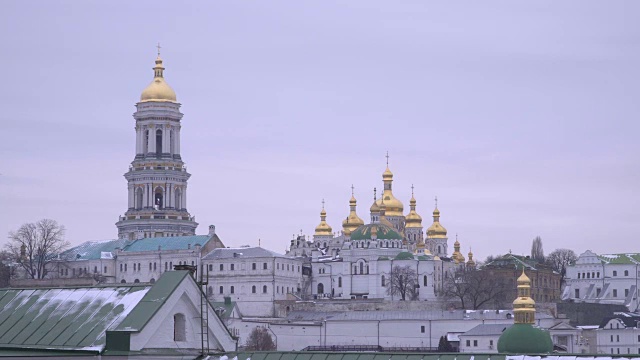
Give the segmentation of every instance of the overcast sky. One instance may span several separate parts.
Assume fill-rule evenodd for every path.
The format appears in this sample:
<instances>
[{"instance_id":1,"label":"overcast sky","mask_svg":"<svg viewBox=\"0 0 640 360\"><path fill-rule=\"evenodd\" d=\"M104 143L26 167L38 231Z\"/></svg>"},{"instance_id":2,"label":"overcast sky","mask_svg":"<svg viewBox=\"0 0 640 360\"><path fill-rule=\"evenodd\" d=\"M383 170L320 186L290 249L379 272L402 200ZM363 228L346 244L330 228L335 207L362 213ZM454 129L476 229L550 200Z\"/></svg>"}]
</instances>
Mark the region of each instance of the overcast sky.
<instances>
[{"instance_id":1,"label":"overcast sky","mask_svg":"<svg viewBox=\"0 0 640 360\"><path fill-rule=\"evenodd\" d=\"M213 223L226 246L259 244L282 253L295 233L313 234L324 197L330 226L337 232L347 214L352 183L355 187L359 215L368 222L373 187L381 188L387 150L394 175L394 194L408 207L412 183L425 229L430 225L435 195L452 245L457 232L465 257L470 247L480 261L488 255L510 252L528 255L533 237L542 236L545 253L559 247L600 252L637 252L640 232L640 2L636 1L324 1L209 1L205 2L125 1L3 1L0 5L0 134L0 235L27 223L50 217L65 225L69 242L117 238L116 220L127 208L127 185L123 176L135 154L134 107L142 90L151 82L157 42L161 43L167 81L174 89L184 112L181 151L190 173L188 209L200 224L200 235Z\"/></svg>"}]
</instances>

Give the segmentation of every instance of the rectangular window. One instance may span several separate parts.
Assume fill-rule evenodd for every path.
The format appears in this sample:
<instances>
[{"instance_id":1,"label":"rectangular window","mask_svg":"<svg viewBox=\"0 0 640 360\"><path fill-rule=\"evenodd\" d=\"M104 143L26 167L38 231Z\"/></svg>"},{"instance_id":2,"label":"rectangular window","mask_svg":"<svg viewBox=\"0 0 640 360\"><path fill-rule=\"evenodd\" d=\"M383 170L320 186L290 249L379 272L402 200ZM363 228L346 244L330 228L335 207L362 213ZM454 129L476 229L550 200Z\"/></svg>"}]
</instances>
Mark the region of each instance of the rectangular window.
<instances>
[{"instance_id":1,"label":"rectangular window","mask_svg":"<svg viewBox=\"0 0 640 360\"><path fill-rule=\"evenodd\" d=\"M466 340L466 346L469 347L471 346L471 344L470 340Z\"/></svg>"},{"instance_id":2,"label":"rectangular window","mask_svg":"<svg viewBox=\"0 0 640 360\"><path fill-rule=\"evenodd\" d=\"M124 266L124 270L126 273L127 269L127 265L125 262Z\"/></svg>"},{"instance_id":3,"label":"rectangular window","mask_svg":"<svg viewBox=\"0 0 640 360\"><path fill-rule=\"evenodd\" d=\"M426 329L425 326L421 326L421 333L425 333Z\"/></svg>"},{"instance_id":4,"label":"rectangular window","mask_svg":"<svg viewBox=\"0 0 640 360\"><path fill-rule=\"evenodd\" d=\"M219 270L222 271L224 270L224 265L222 264L219 265Z\"/></svg>"},{"instance_id":5,"label":"rectangular window","mask_svg":"<svg viewBox=\"0 0 640 360\"><path fill-rule=\"evenodd\" d=\"M619 335L616 335L616 342L620 342L620 340Z\"/></svg>"},{"instance_id":6,"label":"rectangular window","mask_svg":"<svg viewBox=\"0 0 640 360\"><path fill-rule=\"evenodd\" d=\"M104 269L104 273L107 273L107 266L105 266Z\"/></svg>"},{"instance_id":7,"label":"rectangular window","mask_svg":"<svg viewBox=\"0 0 640 360\"><path fill-rule=\"evenodd\" d=\"M230 289L230 293L233 294L234 294L234 286L231 286Z\"/></svg>"},{"instance_id":8,"label":"rectangular window","mask_svg":"<svg viewBox=\"0 0 640 360\"><path fill-rule=\"evenodd\" d=\"M219 289L219 293L222 294L223 294L224 289L223 286L220 286Z\"/></svg>"},{"instance_id":9,"label":"rectangular window","mask_svg":"<svg viewBox=\"0 0 640 360\"><path fill-rule=\"evenodd\" d=\"M213 265L211 264L208 265L208 270L211 271L213 271Z\"/></svg>"},{"instance_id":10,"label":"rectangular window","mask_svg":"<svg viewBox=\"0 0 640 360\"><path fill-rule=\"evenodd\" d=\"M615 341L613 339L613 335L610 335L610 342L611 342Z\"/></svg>"},{"instance_id":11,"label":"rectangular window","mask_svg":"<svg viewBox=\"0 0 640 360\"><path fill-rule=\"evenodd\" d=\"M617 289L613 289L613 296L614 298L618 296L617 293Z\"/></svg>"},{"instance_id":12,"label":"rectangular window","mask_svg":"<svg viewBox=\"0 0 640 360\"><path fill-rule=\"evenodd\" d=\"M493 345L493 340L489 340L489 344L491 348Z\"/></svg>"},{"instance_id":13,"label":"rectangular window","mask_svg":"<svg viewBox=\"0 0 640 360\"><path fill-rule=\"evenodd\" d=\"M94 266L94 273L97 273L98 271L97 266Z\"/></svg>"},{"instance_id":14,"label":"rectangular window","mask_svg":"<svg viewBox=\"0 0 640 360\"><path fill-rule=\"evenodd\" d=\"M256 270L257 268L257 264L256 263L252 263L252 270Z\"/></svg>"},{"instance_id":15,"label":"rectangular window","mask_svg":"<svg viewBox=\"0 0 640 360\"><path fill-rule=\"evenodd\" d=\"M233 272L234 268L234 264L230 264L230 270L232 270Z\"/></svg>"},{"instance_id":16,"label":"rectangular window","mask_svg":"<svg viewBox=\"0 0 640 360\"><path fill-rule=\"evenodd\" d=\"M263 263L263 269L266 270L267 270L267 263L265 263L267 262Z\"/></svg>"},{"instance_id":17,"label":"rectangular window","mask_svg":"<svg viewBox=\"0 0 640 360\"><path fill-rule=\"evenodd\" d=\"M629 294L629 289L625 289L625 296L626 298Z\"/></svg>"},{"instance_id":18,"label":"rectangular window","mask_svg":"<svg viewBox=\"0 0 640 360\"><path fill-rule=\"evenodd\" d=\"M478 340L474 340L474 347L477 347L478 345Z\"/></svg>"},{"instance_id":19,"label":"rectangular window","mask_svg":"<svg viewBox=\"0 0 640 360\"><path fill-rule=\"evenodd\" d=\"M580 298L580 293L579 289L575 289L575 298Z\"/></svg>"},{"instance_id":20,"label":"rectangular window","mask_svg":"<svg viewBox=\"0 0 640 360\"><path fill-rule=\"evenodd\" d=\"M617 271L613 271L613 275L614 277L617 276Z\"/></svg>"}]
</instances>

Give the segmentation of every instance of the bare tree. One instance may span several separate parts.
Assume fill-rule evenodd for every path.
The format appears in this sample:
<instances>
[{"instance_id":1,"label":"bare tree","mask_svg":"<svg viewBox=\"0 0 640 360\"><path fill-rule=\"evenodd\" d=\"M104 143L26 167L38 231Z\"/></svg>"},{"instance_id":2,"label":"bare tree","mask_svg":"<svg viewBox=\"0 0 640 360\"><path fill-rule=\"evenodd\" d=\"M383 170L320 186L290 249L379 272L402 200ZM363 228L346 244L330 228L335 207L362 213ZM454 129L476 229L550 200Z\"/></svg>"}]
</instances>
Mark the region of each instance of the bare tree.
<instances>
[{"instance_id":1,"label":"bare tree","mask_svg":"<svg viewBox=\"0 0 640 360\"><path fill-rule=\"evenodd\" d=\"M499 307L503 305L508 290L505 283L493 276L489 270L484 270L472 268L460 268L454 274L454 276L447 278L444 285L444 297L453 298L460 301L462 308L478 309L488 305L495 307Z\"/></svg>"},{"instance_id":2,"label":"bare tree","mask_svg":"<svg viewBox=\"0 0 640 360\"><path fill-rule=\"evenodd\" d=\"M41 279L45 277L47 271L46 267L54 258L58 254L69 246L69 242L64 240L65 227L53 220L47 219L42 219L35 223L28 223L24 224L16 231L9 232L9 243L6 245L7 249L12 255L18 266L22 268L28 277L34 279Z\"/></svg>"},{"instance_id":3,"label":"bare tree","mask_svg":"<svg viewBox=\"0 0 640 360\"><path fill-rule=\"evenodd\" d=\"M561 276L560 288L562 288L564 282L564 278L566 274L566 268L577 260L577 256L573 250L562 248L555 250L548 255L546 259L546 263L551 266L554 271L558 272Z\"/></svg>"},{"instance_id":4,"label":"bare tree","mask_svg":"<svg viewBox=\"0 0 640 360\"><path fill-rule=\"evenodd\" d=\"M273 341L266 327L255 327L251 332L245 344L246 350L251 351L271 351L276 349L276 346Z\"/></svg>"},{"instance_id":5,"label":"bare tree","mask_svg":"<svg viewBox=\"0 0 640 360\"><path fill-rule=\"evenodd\" d=\"M395 265L392 270L387 289L387 294L392 295L400 295L402 300L416 300L418 297L418 284L417 273L412 267Z\"/></svg>"},{"instance_id":6,"label":"bare tree","mask_svg":"<svg viewBox=\"0 0 640 360\"><path fill-rule=\"evenodd\" d=\"M545 258L544 254L542 241L540 236L536 236L534 239L532 243L531 254L531 258L539 262L539 263L543 263L545 262Z\"/></svg>"}]
</instances>

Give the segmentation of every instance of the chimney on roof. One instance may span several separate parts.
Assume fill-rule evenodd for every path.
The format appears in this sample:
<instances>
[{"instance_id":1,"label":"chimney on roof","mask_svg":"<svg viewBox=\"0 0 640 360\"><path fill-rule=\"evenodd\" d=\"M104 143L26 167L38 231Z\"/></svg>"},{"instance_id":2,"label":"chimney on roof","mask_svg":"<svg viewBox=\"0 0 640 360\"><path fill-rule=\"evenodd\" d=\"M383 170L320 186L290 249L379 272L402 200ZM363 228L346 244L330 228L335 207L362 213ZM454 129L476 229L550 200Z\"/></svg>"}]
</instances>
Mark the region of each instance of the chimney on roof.
<instances>
[{"instance_id":1,"label":"chimney on roof","mask_svg":"<svg viewBox=\"0 0 640 360\"><path fill-rule=\"evenodd\" d=\"M208 235L210 236L214 236L215 234L215 225L209 225L209 231Z\"/></svg>"},{"instance_id":2,"label":"chimney on roof","mask_svg":"<svg viewBox=\"0 0 640 360\"><path fill-rule=\"evenodd\" d=\"M136 239L143 239L144 237L144 232L142 230L138 230L137 232L136 230Z\"/></svg>"},{"instance_id":3,"label":"chimney on roof","mask_svg":"<svg viewBox=\"0 0 640 360\"><path fill-rule=\"evenodd\" d=\"M191 245L190 242L188 245L188 249L191 249Z\"/></svg>"}]
</instances>

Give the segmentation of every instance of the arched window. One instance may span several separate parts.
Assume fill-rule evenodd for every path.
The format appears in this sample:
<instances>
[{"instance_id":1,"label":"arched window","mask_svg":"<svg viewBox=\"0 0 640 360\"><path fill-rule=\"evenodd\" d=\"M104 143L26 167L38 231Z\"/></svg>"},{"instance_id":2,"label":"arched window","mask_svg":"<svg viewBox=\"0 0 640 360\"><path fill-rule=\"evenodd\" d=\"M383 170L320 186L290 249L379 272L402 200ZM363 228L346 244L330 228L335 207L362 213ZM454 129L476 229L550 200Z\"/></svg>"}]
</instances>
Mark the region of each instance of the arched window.
<instances>
[{"instance_id":1,"label":"arched window","mask_svg":"<svg viewBox=\"0 0 640 360\"><path fill-rule=\"evenodd\" d=\"M317 286L317 293L320 294L324 294L324 285L321 283L320 282Z\"/></svg>"},{"instance_id":2,"label":"arched window","mask_svg":"<svg viewBox=\"0 0 640 360\"><path fill-rule=\"evenodd\" d=\"M360 262L359 267L360 274L364 274L364 263L362 262Z\"/></svg>"},{"instance_id":3,"label":"arched window","mask_svg":"<svg viewBox=\"0 0 640 360\"><path fill-rule=\"evenodd\" d=\"M580 273L576 274L578 275L578 279L582 278L581 277L581 274Z\"/></svg>"},{"instance_id":4,"label":"arched window","mask_svg":"<svg viewBox=\"0 0 640 360\"><path fill-rule=\"evenodd\" d=\"M186 341L186 323L185 316L179 313L174 315L174 341Z\"/></svg>"},{"instance_id":5,"label":"arched window","mask_svg":"<svg viewBox=\"0 0 640 360\"><path fill-rule=\"evenodd\" d=\"M342 278L340 277L338 277L338 287L342 287Z\"/></svg>"},{"instance_id":6,"label":"arched window","mask_svg":"<svg viewBox=\"0 0 640 360\"><path fill-rule=\"evenodd\" d=\"M135 283L140 283L139 279L135 279L134 282Z\"/></svg>"},{"instance_id":7,"label":"arched window","mask_svg":"<svg viewBox=\"0 0 640 360\"><path fill-rule=\"evenodd\" d=\"M155 279L153 278L151 278L149 282L152 284L155 283Z\"/></svg>"},{"instance_id":8,"label":"arched window","mask_svg":"<svg viewBox=\"0 0 640 360\"><path fill-rule=\"evenodd\" d=\"M182 202L181 204L182 197L181 190L178 188L176 188L175 191L175 203L174 207L177 209L182 209L183 207Z\"/></svg>"},{"instance_id":9,"label":"arched window","mask_svg":"<svg viewBox=\"0 0 640 360\"><path fill-rule=\"evenodd\" d=\"M381 286L384 287L386 286L386 279L384 275L382 275L381 278Z\"/></svg>"},{"instance_id":10,"label":"arched window","mask_svg":"<svg viewBox=\"0 0 640 360\"><path fill-rule=\"evenodd\" d=\"M262 291L265 295L267 292L267 286L265 285L263 285L263 291Z\"/></svg>"},{"instance_id":11,"label":"arched window","mask_svg":"<svg viewBox=\"0 0 640 360\"><path fill-rule=\"evenodd\" d=\"M122 278L121 283L126 283L125 279L123 279Z\"/></svg>"},{"instance_id":12,"label":"arched window","mask_svg":"<svg viewBox=\"0 0 640 360\"><path fill-rule=\"evenodd\" d=\"M140 187L139 186L136 190L135 195L135 209L139 210L143 208L143 189Z\"/></svg>"},{"instance_id":13,"label":"arched window","mask_svg":"<svg viewBox=\"0 0 640 360\"><path fill-rule=\"evenodd\" d=\"M628 270L625 270L624 272L624 276L628 276L629 274Z\"/></svg>"},{"instance_id":14,"label":"arched window","mask_svg":"<svg viewBox=\"0 0 640 360\"><path fill-rule=\"evenodd\" d=\"M158 207L159 209L163 208L163 190L161 187L157 187L155 190L154 195L154 205Z\"/></svg>"},{"instance_id":15,"label":"arched window","mask_svg":"<svg viewBox=\"0 0 640 360\"><path fill-rule=\"evenodd\" d=\"M158 129L156 132L156 155L161 155L162 153L162 140L163 134L161 129Z\"/></svg>"},{"instance_id":16,"label":"arched window","mask_svg":"<svg viewBox=\"0 0 640 360\"><path fill-rule=\"evenodd\" d=\"M425 274L423 277L423 286L427 286L427 277Z\"/></svg>"},{"instance_id":17,"label":"arched window","mask_svg":"<svg viewBox=\"0 0 640 360\"><path fill-rule=\"evenodd\" d=\"M230 293L233 294L234 294L234 286L231 286L230 289Z\"/></svg>"},{"instance_id":18,"label":"arched window","mask_svg":"<svg viewBox=\"0 0 640 360\"><path fill-rule=\"evenodd\" d=\"M442 252L440 244L438 247L438 254L441 254Z\"/></svg>"},{"instance_id":19,"label":"arched window","mask_svg":"<svg viewBox=\"0 0 640 360\"><path fill-rule=\"evenodd\" d=\"M357 272L357 266L354 265L353 270L353 274L355 275L359 274Z\"/></svg>"},{"instance_id":20,"label":"arched window","mask_svg":"<svg viewBox=\"0 0 640 360\"><path fill-rule=\"evenodd\" d=\"M588 278L592 277L590 275L592 274L588 273L587 274L587 278Z\"/></svg>"},{"instance_id":21,"label":"arched window","mask_svg":"<svg viewBox=\"0 0 640 360\"><path fill-rule=\"evenodd\" d=\"M213 288L214 287L210 286L209 285L207 293L210 297L213 293Z\"/></svg>"},{"instance_id":22,"label":"arched window","mask_svg":"<svg viewBox=\"0 0 640 360\"><path fill-rule=\"evenodd\" d=\"M172 129L169 134L170 134L170 153L173 154L175 153L174 140L174 132Z\"/></svg>"},{"instance_id":23,"label":"arched window","mask_svg":"<svg viewBox=\"0 0 640 360\"><path fill-rule=\"evenodd\" d=\"M224 290L223 286L220 286L219 289L219 293L222 294L223 294Z\"/></svg>"},{"instance_id":24,"label":"arched window","mask_svg":"<svg viewBox=\"0 0 640 360\"><path fill-rule=\"evenodd\" d=\"M149 130L145 130L144 141L144 149L143 153L148 153L149 151Z\"/></svg>"},{"instance_id":25,"label":"arched window","mask_svg":"<svg viewBox=\"0 0 640 360\"><path fill-rule=\"evenodd\" d=\"M252 293L254 293L255 295L256 291L256 286L254 286L256 285L252 286Z\"/></svg>"},{"instance_id":26,"label":"arched window","mask_svg":"<svg viewBox=\"0 0 640 360\"><path fill-rule=\"evenodd\" d=\"M152 263L149 263L149 271L153 270L152 269Z\"/></svg>"}]
</instances>

